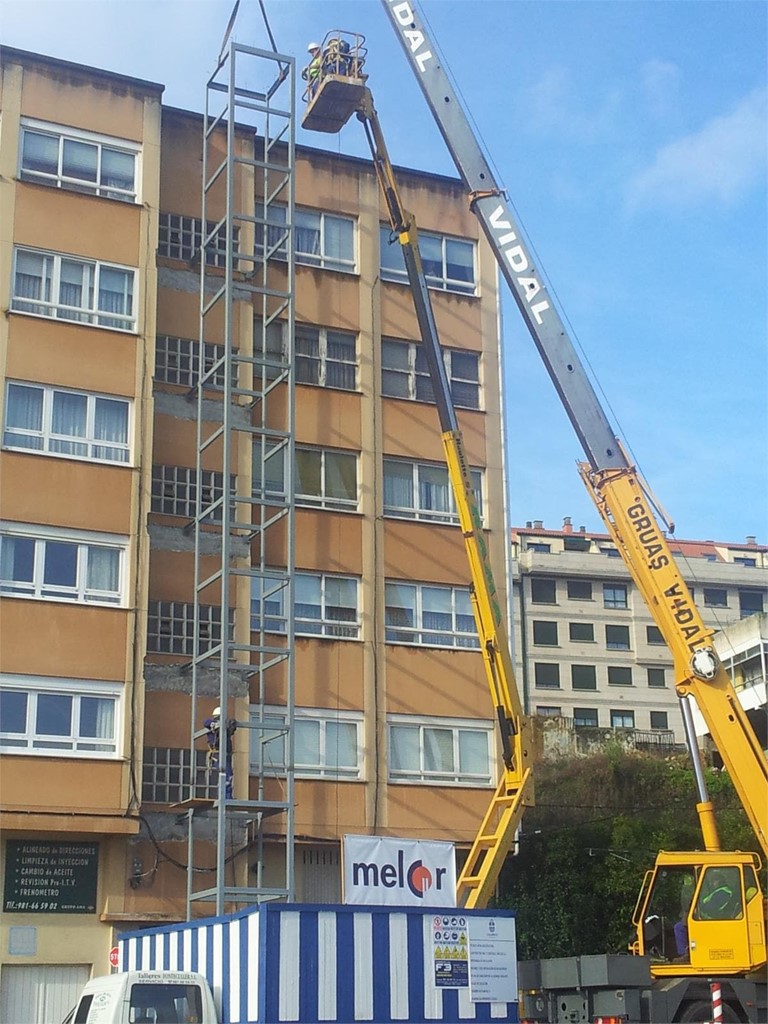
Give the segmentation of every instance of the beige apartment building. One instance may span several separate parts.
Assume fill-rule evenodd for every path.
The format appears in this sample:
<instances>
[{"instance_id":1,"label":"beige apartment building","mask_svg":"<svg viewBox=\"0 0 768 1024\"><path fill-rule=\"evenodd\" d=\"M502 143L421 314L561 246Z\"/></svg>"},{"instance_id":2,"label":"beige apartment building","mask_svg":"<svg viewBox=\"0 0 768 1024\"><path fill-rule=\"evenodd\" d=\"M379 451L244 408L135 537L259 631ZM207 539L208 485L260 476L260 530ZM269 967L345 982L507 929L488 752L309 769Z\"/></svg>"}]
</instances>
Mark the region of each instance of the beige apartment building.
<instances>
[{"instance_id":1,"label":"beige apartment building","mask_svg":"<svg viewBox=\"0 0 768 1024\"><path fill-rule=\"evenodd\" d=\"M0 807L3 913L0 925L0 1017L20 1023L63 1018L85 978L108 970L108 954L121 930L185 918L191 888L214 873L223 849L228 884L303 900L337 900L341 897L340 838L349 833L444 839L468 847L496 784L497 758L493 718L469 600L467 561L445 469L437 417L409 291L369 161L284 143L275 150L289 173L266 214L257 171L265 161L261 134L239 125L228 143L220 125L203 145L203 116L161 106L163 86L4 47L0 103L0 364L3 376L0 517ZM401 169L403 197L418 219L441 343L502 596L507 573L496 266L456 180ZM234 719L232 800L225 838L215 828L217 771L211 770L204 725L223 691L215 670L195 657L229 642L225 717ZM236 269L228 268L224 200L211 189L207 219L200 217L204 147L238 163L232 186L246 215L238 226ZM200 345L200 271L214 295L218 280L237 280L226 316L213 307ZM233 409L222 408L226 331L237 354ZM227 497L252 518L237 510L227 539L218 526ZM269 274L257 302L252 287L258 259ZM206 575L227 581L224 600L199 582ZM255 840L248 823L255 811L269 822ZM281 875L288 845L293 847L289 877ZM194 913L214 913L210 903L195 902Z\"/></svg>"},{"instance_id":2,"label":"beige apartment building","mask_svg":"<svg viewBox=\"0 0 768 1024\"><path fill-rule=\"evenodd\" d=\"M609 535L575 528L567 517L560 529L547 529L540 520L512 529L514 626L520 685L528 714L566 718L576 730L632 730L639 745L651 747L684 743L683 723L674 686L673 660L650 613ZM728 638L736 623L765 612L768 589L768 548L749 536L743 544L671 539L670 545L705 623L718 633L717 648L726 665L729 661Z\"/></svg>"}]
</instances>

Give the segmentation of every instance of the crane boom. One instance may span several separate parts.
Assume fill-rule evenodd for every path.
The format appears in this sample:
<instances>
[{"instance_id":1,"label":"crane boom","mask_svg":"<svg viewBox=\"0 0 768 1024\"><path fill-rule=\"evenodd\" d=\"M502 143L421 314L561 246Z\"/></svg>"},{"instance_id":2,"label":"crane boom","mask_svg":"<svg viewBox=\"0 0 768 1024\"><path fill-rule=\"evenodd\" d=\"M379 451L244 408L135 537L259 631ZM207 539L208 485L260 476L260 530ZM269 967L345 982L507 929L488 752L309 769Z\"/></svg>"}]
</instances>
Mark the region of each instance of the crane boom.
<instances>
[{"instance_id":1,"label":"crane boom","mask_svg":"<svg viewBox=\"0 0 768 1024\"><path fill-rule=\"evenodd\" d=\"M551 300L504 194L494 176L412 0L381 0L466 188L469 200L587 456L580 474L672 654L678 695L694 697L721 755L764 854L768 857L768 763L731 683L711 644L713 631L704 625L653 510L653 503L613 431L565 327Z\"/></svg>"}]
</instances>

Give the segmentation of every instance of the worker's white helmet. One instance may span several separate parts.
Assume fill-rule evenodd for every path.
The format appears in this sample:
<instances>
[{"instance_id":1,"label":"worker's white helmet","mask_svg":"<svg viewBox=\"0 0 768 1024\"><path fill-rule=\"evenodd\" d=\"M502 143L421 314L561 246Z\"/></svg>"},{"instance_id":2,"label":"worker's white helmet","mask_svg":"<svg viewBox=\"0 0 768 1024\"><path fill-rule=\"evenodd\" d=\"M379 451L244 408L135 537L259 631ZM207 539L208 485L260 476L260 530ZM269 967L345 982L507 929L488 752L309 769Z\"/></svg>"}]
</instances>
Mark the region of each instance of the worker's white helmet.
<instances>
[{"instance_id":1,"label":"worker's white helmet","mask_svg":"<svg viewBox=\"0 0 768 1024\"><path fill-rule=\"evenodd\" d=\"M321 48L319 43L315 42L309 42L307 49L310 53Z\"/></svg>"},{"instance_id":2,"label":"worker's white helmet","mask_svg":"<svg viewBox=\"0 0 768 1024\"><path fill-rule=\"evenodd\" d=\"M221 713L221 708L218 706L214 708L212 713L212 717L220 717Z\"/></svg>"}]
</instances>

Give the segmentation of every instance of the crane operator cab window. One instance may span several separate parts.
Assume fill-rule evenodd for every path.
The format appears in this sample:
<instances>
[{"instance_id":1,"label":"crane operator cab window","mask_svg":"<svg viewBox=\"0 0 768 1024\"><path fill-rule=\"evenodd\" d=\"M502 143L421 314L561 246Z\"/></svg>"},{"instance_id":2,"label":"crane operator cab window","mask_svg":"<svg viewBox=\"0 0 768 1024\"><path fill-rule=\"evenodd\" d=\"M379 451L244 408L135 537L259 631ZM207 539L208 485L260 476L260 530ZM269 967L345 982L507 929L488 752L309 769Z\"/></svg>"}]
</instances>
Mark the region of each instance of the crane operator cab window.
<instances>
[{"instance_id":1,"label":"crane operator cab window","mask_svg":"<svg viewBox=\"0 0 768 1024\"><path fill-rule=\"evenodd\" d=\"M693 916L695 920L710 921L736 920L743 918L743 908L740 873L739 868L735 867L711 867L705 870Z\"/></svg>"},{"instance_id":2,"label":"crane operator cab window","mask_svg":"<svg viewBox=\"0 0 768 1024\"><path fill-rule=\"evenodd\" d=\"M657 961L668 962L690 962L687 919L697 882L694 866L668 866L657 873L653 883L653 888L648 900L643 926L643 941L644 953Z\"/></svg>"}]
</instances>

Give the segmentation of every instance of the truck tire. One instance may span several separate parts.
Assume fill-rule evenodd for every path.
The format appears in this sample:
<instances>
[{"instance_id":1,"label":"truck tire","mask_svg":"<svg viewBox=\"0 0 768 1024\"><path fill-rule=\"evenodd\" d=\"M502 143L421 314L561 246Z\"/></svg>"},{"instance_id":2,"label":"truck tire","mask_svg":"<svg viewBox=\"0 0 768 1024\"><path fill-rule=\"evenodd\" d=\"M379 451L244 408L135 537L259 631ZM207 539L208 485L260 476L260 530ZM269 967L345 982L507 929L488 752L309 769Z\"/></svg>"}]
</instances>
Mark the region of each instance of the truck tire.
<instances>
[{"instance_id":1,"label":"truck tire","mask_svg":"<svg viewBox=\"0 0 768 1024\"><path fill-rule=\"evenodd\" d=\"M707 1024L712 1021L712 1003L704 1000L686 1004L678 1018L680 1024ZM741 1019L736 1012L729 1004L724 1002L722 1006L722 1018L723 1024L739 1024Z\"/></svg>"}]
</instances>

